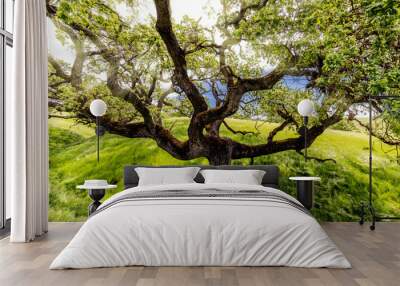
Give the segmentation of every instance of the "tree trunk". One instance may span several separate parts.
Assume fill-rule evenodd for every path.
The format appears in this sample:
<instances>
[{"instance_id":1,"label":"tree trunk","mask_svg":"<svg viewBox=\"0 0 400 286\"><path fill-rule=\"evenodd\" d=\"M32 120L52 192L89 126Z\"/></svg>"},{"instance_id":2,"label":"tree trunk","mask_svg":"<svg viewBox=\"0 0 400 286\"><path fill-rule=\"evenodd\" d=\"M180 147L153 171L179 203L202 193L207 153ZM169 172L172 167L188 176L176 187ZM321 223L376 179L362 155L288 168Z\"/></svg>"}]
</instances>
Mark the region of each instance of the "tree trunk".
<instances>
[{"instance_id":1,"label":"tree trunk","mask_svg":"<svg viewBox=\"0 0 400 286\"><path fill-rule=\"evenodd\" d=\"M231 163L231 158L228 156L224 156L227 154L219 154L223 156L213 157L208 158L209 164L214 166L225 165L230 165Z\"/></svg>"},{"instance_id":2,"label":"tree trunk","mask_svg":"<svg viewBox=\"0 0 400 286\"><path fill-rule=\"evenodd\" d=\"M208 137L208 154L207 158L211 166L212 165L216 165L214 166L223 165L229 165L231 164L232 156L232 151L233 147L230 143L230 142L219 137Z\"/></svg>"}]
</instances>

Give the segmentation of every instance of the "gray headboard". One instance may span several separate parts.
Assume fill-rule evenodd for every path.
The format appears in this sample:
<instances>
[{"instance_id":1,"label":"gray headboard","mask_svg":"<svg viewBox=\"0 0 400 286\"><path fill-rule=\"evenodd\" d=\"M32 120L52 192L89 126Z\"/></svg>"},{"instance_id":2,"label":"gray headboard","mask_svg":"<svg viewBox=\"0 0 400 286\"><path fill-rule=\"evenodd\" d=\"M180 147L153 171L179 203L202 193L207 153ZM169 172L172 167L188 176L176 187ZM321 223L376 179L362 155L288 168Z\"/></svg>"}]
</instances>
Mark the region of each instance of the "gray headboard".
<instances>
[{"instance_id":1,"label":"gray headboard","mask_svg":"<svg viewBox=\"0 0 400 286\"><path fill-rule=\"evenodd\" d=\"M195 165L203 169L215 169L238 170L242 170L251 169L262 170L267 171L262 181L262 185L268 187L279 188L279 168L274 165L261 165L241 166L235 165L217 166ZM135 169L137 167L166 168L173 168L186 167L184 166L151 166L135 165L130 166L125 166L124 171L124 183L125 189L137 186L139 179ZM200 173L196 176L195 181L199 183L204 183L204 179Z\"/></svg>"}]
</instances>

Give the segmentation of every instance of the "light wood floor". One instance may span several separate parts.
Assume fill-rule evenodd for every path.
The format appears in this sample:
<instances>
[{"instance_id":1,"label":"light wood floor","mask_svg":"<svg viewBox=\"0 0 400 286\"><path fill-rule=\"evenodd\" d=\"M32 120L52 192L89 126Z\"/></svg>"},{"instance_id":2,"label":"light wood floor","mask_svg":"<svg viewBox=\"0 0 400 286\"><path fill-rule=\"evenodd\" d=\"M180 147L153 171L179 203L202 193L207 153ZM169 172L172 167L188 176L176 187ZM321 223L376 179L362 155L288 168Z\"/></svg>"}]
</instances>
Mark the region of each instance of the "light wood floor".
<instances>
[{"instance_id":1,"label":"light wood floor","mask_svg":"<svg viewBox=\"0 0 400 286\"><path fill-rule=\"evenodd\" d=\"M336 269L310 269L279 267L134 267L79 270L48 270L49 264L73 236L80 227L82 223L50 223L49 233L35 242L27 244L10 244L7 238L0 241L0 286L37 285L67 286L84 285L130 285L143 286L164 285L168 286L191 285L261 286L266 285L349 285L380 285L385 286L400 285L400 223L379 223L375 232L369 231L368 225L360 226L355 223L329 223L323 224L324 228L351 262L354 268L348 270Z\"/></svg>"}]
</instances>

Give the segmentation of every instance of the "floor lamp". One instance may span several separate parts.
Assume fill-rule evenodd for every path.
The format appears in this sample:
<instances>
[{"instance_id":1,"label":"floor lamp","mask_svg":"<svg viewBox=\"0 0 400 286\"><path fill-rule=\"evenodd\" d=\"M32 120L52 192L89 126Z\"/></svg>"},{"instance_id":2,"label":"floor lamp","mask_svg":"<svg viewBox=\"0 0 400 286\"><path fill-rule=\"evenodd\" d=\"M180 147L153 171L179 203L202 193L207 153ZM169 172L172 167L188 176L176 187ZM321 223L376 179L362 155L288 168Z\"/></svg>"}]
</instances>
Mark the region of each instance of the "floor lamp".
<instances>
[{"instance_id":1,"label":"floor lamp","mask_svg":"<svg viewBox=\"0 0 400 286\"><path fill-rule=\"evenodd\" d=\"M372 184L373 176L372 170L373 164L372 136L372 101L375 100L389 99L396 100L400 100L400 97L396 96L373 96L369 95L368 101L369 109L369 196L367 205L363 202L361 203L360 218L360 222L359 220L360 225L363 225L365 220L365 208L367 208L371 215L372 221L370 227L371 230L375 230L375 225L376 221L387 220L393 220L400 219L399 217L380 216L376 214L373 204L373 200L372 196L373 188Z\"/></svg>"},{"instance_id":2,"label":"floor lamp","mask_svg":"<svg viewBox=\"0 0 400 286\"><path fill-rule=\"evenodd\" d=\"M90 111L96 118L96 126L97 146L97 162L99 162L100 144L100 136L104 135L104 129L99 125L100 117L102 116L106 113L107 107L106 103L102 100L100 99L96 99L91 102L90 107Z\"/></svg>"},{"instance_id":3,"label":"floor lamp","mask_svg":"<svg viewBox=\"0 0 400 286\"><path fill-rule=\"evenodd\" d=\"M314 102L313 101L308 99L304 99L297 105L298 113L303 117L304 135L304 157L306 162L307 160L307 149L308 141L307 143L308 124L308 120L310 116L314 114L315 110Z\"/></svg>"}]
</instances>

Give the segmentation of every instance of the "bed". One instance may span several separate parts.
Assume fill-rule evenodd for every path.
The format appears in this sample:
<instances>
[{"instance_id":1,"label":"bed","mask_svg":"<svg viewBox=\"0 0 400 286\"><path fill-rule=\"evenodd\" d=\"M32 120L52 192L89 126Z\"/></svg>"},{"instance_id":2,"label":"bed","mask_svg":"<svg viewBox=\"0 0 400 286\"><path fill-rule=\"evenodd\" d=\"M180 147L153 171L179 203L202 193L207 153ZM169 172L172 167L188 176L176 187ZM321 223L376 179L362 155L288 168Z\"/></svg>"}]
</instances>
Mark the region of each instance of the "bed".
<instances>
[{"instance_id":1,"label":"bed","mask_svg":"<svg viewBox=\"0 0 400 286\"><path fill-rule=\"evenodd\" d=\"M194 179L195 183L142 186L138 186L139 177L136 171L138 166L126 166L124 172L125 190L106 200L99 208L84 224L72 240L50 265L50 269L109 267L141 265L148 266L272 266L350 268L350 263L308 211L294 198L279 190L279 169L275 166L197 166L203 170L209 169L232 170L260 170L265 171L260 185L252 185L232 183L204 183L204 177L199 173ZM167 168L177 168L175 165Z\"/></svg>"}]
</instances>

